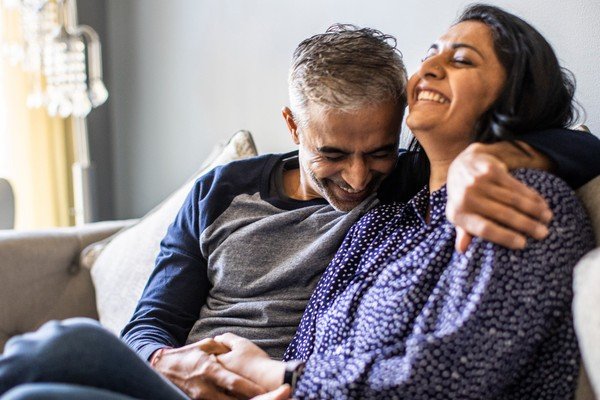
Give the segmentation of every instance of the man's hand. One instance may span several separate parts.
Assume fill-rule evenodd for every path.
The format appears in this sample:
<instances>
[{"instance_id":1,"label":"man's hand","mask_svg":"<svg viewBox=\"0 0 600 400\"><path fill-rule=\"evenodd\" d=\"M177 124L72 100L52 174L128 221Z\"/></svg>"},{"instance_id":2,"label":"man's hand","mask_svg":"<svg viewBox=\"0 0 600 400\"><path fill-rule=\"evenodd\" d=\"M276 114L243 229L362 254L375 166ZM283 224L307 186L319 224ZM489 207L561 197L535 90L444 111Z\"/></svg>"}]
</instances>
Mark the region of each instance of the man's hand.
<instances>
[{"instance_id":1,"label":"man's hand","mask_svg":"<svg viewBox=\"0 0 600 400\"><path fill-rule=\"evenodd\" d=\"M218 356L218 361L226 368L257 383L268 390L273 391L280 387L283 383L285 364L279 361L273 360L261 349L249 340L230 333L227 333L216 337L215 336L214 340L223 344L231 350Z\"/></svg>"},{"instance_id":2,"label":"man's hand","mask_svg":"<svg viewBox=\"0 0 600 400\"><path fill-rule=\"evenodd\" d=\"M229 400L240 398L249 398L263 394L267 391L253 382L228 370L217 361L217 355L227 352L229 348L211 339L205 340L175 349L162 349L155 352L151 359L151 365L161 374L171 381L193 399Z\"/></svg>"},{"instance_id":3,"label":"man's hand","mask_svg":"<svg viewBox=\"0 0 600 400\"><path fill-rule=\"evenodd\" d=\"M542 239L548 235L547 225L552 217L552 213L544 199L537 193L510 175L509 170L521 167L544 169L550 169L551 165L545 157L525 144L521 143L533 156L528 156L509 143L502 142L491 145L472 144L453 161L449 169L447 181L448 199L446 213L448 220L457 227L456 251L465 252L474 235L512 249L520 249L525 247L527 235L536 239Z\"/></svg>"}]
</instances>

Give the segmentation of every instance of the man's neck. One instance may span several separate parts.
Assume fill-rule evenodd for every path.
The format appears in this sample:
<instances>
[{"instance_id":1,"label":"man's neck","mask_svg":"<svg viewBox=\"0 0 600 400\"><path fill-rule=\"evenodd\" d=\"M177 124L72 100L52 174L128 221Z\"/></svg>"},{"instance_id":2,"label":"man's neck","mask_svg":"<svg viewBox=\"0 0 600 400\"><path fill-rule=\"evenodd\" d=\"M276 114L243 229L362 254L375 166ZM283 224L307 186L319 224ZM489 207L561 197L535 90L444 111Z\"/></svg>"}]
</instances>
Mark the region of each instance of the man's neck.
<instances>
[{"instance_id":1,"label":"man's neck","mask_svg":"<svg viewBox=\"0 0 600 400\"><path fill-rule=\"evenodd\" d=\"M301 173L300 168L295 168L293 169L283 171L283 187L285 195L292 199L297 200L305 201L314 199L322 197L317 195L306 189L309 186L303 180Z\"/></svg>"}]
</instances>

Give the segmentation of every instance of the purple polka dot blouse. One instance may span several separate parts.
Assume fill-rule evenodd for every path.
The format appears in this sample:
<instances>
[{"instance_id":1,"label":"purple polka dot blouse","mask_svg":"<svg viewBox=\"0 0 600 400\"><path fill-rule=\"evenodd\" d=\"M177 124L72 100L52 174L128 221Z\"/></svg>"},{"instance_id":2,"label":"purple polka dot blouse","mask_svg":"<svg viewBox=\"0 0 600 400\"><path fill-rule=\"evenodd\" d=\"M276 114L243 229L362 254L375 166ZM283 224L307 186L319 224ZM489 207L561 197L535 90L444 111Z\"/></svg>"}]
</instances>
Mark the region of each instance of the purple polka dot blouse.
<instances>
[{"instance_id":1,"label":"purple polka dot blouse","mask_svg":"<svg viewBox=\"0 0 600 400\"><path fill-rule=\"evenodd\" d=\"M514 175L545 196L554 214L549 236L541 241L529 240L524 250L515 251L478 239L474 239L465 255L454 252L455 230L445 217L446 188L430 193L426 187L407 203L382 205L372 210L353 226L319 283L308 305L296 334L285 355L286 359L302 359L308 362L293 397L300 399L565 399L573 397L579 366L579 356L572 321L572 270L578 259L593 247L593 235L587 216L575 195L565 183L550 174L531 170L519 170ZM429 207L430 222L425 216Z\"/></svg>"}]
</instances>

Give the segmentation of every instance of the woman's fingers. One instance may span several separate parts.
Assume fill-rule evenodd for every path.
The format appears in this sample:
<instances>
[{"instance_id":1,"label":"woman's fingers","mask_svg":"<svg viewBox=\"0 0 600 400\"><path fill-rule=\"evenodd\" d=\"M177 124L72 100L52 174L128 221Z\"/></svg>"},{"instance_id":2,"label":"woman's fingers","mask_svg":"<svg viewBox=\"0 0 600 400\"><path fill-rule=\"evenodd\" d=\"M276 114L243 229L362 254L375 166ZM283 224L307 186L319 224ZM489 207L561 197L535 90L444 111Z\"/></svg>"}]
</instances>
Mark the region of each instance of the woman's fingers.
<instances>
[{"instance_id":1,"label":"woman's fingers","mask_svg":"<svg viewBox=\"0 0 600 400\"><path fill-rule=\"evenodd\" d=\"M224 367L220 366L212 371L209 376L212 383L237 397L247 398L251 398L265 393L265 389L253 382L228 370Z\"/></svg>"},{"instance_id":2,"label":"woman's fingers","mask_svg":"<svg viewBox=\"0 0 600 400\"><path fill-rule=\"evenodd\" d=\"M291 398L291 389L289 385L286 384L281 386L275 390L253 398L253 400L283 400Z\"/></svg>"}]
</instances>

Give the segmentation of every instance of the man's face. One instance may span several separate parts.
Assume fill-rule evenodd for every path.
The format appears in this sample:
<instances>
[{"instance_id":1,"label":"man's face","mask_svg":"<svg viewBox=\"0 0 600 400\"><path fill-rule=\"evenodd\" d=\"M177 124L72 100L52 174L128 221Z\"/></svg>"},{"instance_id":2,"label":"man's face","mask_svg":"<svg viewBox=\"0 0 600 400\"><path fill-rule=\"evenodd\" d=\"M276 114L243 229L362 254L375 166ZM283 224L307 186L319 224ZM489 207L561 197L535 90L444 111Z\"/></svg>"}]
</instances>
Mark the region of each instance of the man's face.
<instances>
[{"instance_id":1,"label":"man's face","mask_svg":"<svg viewBox=\"0 0 600 400\"><path fill-rule=\"evenodd\" d=\"M396 162L398 151L398 142L403 110L394 102L390 102L371 106L366 106L355 111L347 112L326 109L317 105L310 105L308 111L308 121L305 127L301 128L296 125L288 109L283 111L294 142L299 146L300 179L298 192L302 194L303 199L324 198L335 208L341 211L350 211L376 190L381 182L392 170Z\"/></svg>"}]
</instances>

